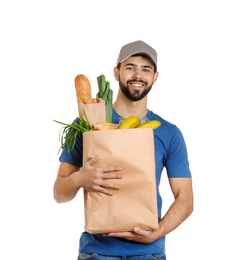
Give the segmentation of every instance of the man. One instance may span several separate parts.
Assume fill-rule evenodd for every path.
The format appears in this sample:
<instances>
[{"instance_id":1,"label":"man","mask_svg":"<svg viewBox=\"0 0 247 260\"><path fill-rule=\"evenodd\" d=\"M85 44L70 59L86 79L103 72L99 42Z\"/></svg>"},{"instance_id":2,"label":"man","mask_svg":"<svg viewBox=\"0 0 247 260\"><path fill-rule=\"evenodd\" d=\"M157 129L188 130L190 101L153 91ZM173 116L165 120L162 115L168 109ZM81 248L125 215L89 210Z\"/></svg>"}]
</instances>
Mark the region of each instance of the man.
<instances>
[{"instance_id":1,"label":"man","mask_svg":"<svg viewBox=\"0 0 247 260\"><path fill-rule=\"evenodd\" d=\"M162 122L161 126L154 131L155 158L156 172L156 179L160 180L163 169L165 168L169 179L170 186L174 196L174 201L164 216L161 216L161 207L162 201L157 186L157 192L159 227L157 230L149 231L143 230L138 227L129 232L117 232L105 234L91 234L87 232L83 232L80 239L79 252L78 259L130 259L134 260L141 259L166 259L165 250L165 236L179 226L183 221L189 217L193 210L193 197L191 173L189 167L185 142L182 133L175 125L170 123L148 109L147 104L148 94L158 77L157 64L157 53L152 47L142 41L136 41L126 44L121 48L114 72L115 79L119 82L119 89L116 100L113 104L113 123L118 123L120 118L126 118L133 115L150 120L158 120ZM108 196L112 196L112 190L121 188L110 181L114 179L120 179L123 177L121 173L121 165L113 165L106 167L94 167L95 163L101 158L91 158L82 168L82 138L78 138L75 149L69 154L65 148L60 157L60 165L57 177L54 184L54 198L59 203L66 202L72 200L81 188L85 189L89 191L100 192Z\"/></svg>"}]
</instances>

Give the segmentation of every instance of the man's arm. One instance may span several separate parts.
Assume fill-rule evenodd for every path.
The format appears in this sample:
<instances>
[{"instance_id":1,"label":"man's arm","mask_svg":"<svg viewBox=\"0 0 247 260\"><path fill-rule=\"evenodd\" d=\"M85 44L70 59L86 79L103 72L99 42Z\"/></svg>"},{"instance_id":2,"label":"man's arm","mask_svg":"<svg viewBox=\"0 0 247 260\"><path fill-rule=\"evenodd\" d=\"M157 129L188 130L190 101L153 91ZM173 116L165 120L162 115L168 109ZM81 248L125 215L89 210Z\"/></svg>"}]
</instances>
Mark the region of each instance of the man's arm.
<instances>
[{"instance_id":1,"label":"man's arm","mask_svg":"<svg viewBox=\"0 0 247 260\"><path fill-rule=\"evenodd\" d=\"M66 202L71 200L75 197L77 193L80 188L76 183L76 175L78 174L79 168L73 165L63 162L61 162L59 167L58 172L53 188L53 195L56 202L59 203Z\"/></svg>"},{"instance_id":2,"label":"man's arm","mask_svg":"<svg viewBox=\"0 0 247 260\"><path fill-rule=\"evenodd\" d=\"M169 179L170 186L173 193L174 197L175 200L161 220L160 219L159 226L160 233L159 237L166 235L175 229L190 216L193 211L193 200L192 179L190 178L173 178Z\"/></svg>"},{"instance_id":3,"label":"man's arm","mask_svg":"<svg viewBox=\"0 0 247 260\"><path fill-rule=\"evenodd\" d=\"M138 227L134 228L133 232L117 232L105 234L107 236L111 236L124 238L126 239L144 243L151 243L156 240L166 235L175 229L183 222L188 218L193 211L193 200L192 179L190 178L171 178L169 180L170 186L174 196L174 201L168 210L159 223L159 227L157 230L149 231L143 230Z\"/></svg>"},{"instance_id":4,"label":"man's arm","mask_svg":"<svg viewBox=\"0 0 247 260\"><path fill-rule=\"evenodd\" d=\"M102 167L97 167L93 166L101 159L97 157L94 157L86 162L83 168L79 168L75 166L65 162L61 162L59 167L57 177L54 183L53 192L54 198L56 202L60 203L69 201L73 199L76 195L80 188L85 188L86 190L97 191L110 196L113 194L109 189L118 189L121 187L118 185L112 184L107 180L114 179L120 179L124 176L118 172L122 169L118 166Z\"/></svg>"}]
</instances>

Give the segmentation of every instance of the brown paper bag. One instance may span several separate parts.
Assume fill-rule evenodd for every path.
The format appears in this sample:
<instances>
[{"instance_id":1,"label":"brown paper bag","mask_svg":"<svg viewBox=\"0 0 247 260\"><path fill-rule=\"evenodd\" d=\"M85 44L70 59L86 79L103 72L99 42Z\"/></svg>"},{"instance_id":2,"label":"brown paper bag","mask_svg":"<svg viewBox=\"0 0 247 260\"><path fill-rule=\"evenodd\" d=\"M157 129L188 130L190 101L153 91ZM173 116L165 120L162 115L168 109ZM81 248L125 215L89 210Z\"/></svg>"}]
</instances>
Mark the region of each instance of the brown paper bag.
<instances>
[{"instance_id":1,"label":"brown paper bag","mask_svg":"<svg viewBox=\"0 0 247 260\"><path fill-rule=\"evenodd\" d=\"M84 191L85 225L85 229L91 233L104 233L118 231L130 231L137 226L146 230L158 229L156 187L154 149L153 129L147 128L142 129L127 129L105 130L86 132L83 133L83 163L90 158L98 155L102 159L95 165L102 166L122 166L121 173L125 176L120 180L109 180L109 182L121 184L120 190L112 190L115 195L109 196L96 192L92 192Z\"/></svg>"},{"instance_id":2,"label":"brown paper bag","mask_svg":"<svg viewBox=\"0 0 247 260\"><path fill-rule=\"evenodd\" d=\"M104 100L100 98L95 98L97 99L93 99L98 102L97 103L85 104L81 102L78 102L78 108L79 116L83 117L85 120L84 111L84 110L89 121L92 125L106 122L106 117L105 102Z\"/></svg>"}]
</instances>

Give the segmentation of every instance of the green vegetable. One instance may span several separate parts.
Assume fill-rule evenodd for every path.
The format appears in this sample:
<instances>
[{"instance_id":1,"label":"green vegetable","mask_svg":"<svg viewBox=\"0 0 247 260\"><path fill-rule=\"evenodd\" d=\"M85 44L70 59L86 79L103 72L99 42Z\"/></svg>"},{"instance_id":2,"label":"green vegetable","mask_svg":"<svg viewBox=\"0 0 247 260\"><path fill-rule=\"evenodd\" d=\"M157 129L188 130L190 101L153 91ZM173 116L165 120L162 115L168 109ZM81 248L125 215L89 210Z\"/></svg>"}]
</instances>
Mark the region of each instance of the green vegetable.
<instances>
[{"instance_id":1,"label":"green vegetable","mask_svg":"<svg viewBox=\"0 0 247 260\"><path fill-rule=\"evenodd\" d=\"M86 115L85 111L83 111L84 113L85 119L81 117L77 118L79 119L79 123L78 124L75 120L72 124L67 124L59 121L53 120L53 121L63 125L62 130L60 133L59 137L61 144L61 146L58 152L59 153L62 148L63 150L66 146L68 150L68 152L71 152L74 148L76 140L78 134L83 132L90 131L93 129L92 125L90 124Z\"/></svg>"},{"instance_id":2,"label":"green vegetable","mask_svg":"<svg viewBox=\"0 0 247 260\"><path fill-rule=\"evenodd\" d=\"M110 84L109 82L105 80L105 76L103 75L101 75L97 77L97 79L99 91L96 96L98 98L100 98L104 100L105 101L106 115L106 121L107 123L111 123L112 121L112 108L113 92L110 88Z\"/></svg>"}]
</instances>

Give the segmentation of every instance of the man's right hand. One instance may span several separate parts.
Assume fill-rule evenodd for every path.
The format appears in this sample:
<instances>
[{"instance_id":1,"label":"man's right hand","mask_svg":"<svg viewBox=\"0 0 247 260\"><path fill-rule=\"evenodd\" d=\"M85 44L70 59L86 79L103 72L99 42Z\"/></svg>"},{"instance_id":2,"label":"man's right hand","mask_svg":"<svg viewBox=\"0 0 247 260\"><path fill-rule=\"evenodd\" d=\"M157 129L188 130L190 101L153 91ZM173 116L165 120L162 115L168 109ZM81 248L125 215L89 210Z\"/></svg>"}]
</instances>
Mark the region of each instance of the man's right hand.
<instances>
[{"instance_id":1,"label":"man's right hand","mask_svg":"<svg viewBox=\"0 0 247 260\"><path fill-rule=\"evenodd\" d=\"M120 185L115 184L110 182L110 180L117 179L122 179L124 174L118 173L123 169L119 166L96 167L95 164L101 159L98 157L94 157L85 162L83 168L79 170L76 174L76 179L75 177L76 184L80 187L84 188L85 190L99 192L110 196L114 195L111 189L115 190L119 190L120 189Z\"/></svg>"}]
</instances>

